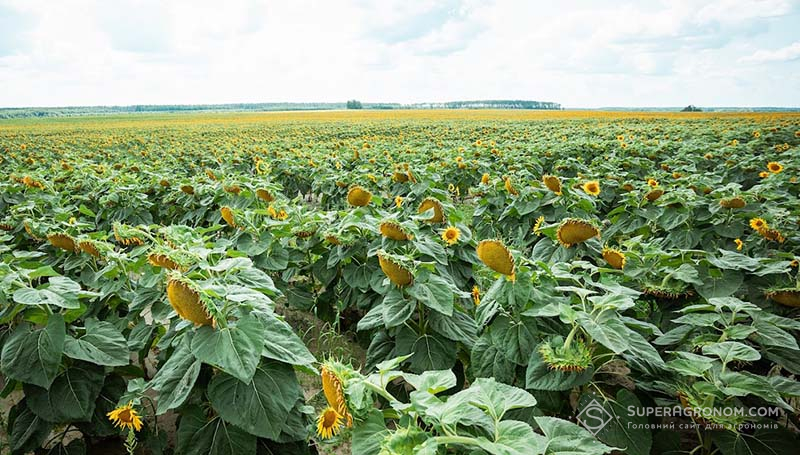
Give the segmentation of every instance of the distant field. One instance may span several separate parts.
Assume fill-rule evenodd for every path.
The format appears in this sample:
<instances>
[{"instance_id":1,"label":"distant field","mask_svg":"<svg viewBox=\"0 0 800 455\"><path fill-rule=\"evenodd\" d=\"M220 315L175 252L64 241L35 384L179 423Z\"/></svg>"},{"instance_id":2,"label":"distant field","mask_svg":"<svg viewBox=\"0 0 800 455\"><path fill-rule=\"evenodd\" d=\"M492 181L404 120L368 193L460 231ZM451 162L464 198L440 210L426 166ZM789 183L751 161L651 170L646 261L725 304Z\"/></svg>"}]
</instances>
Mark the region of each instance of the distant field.
<instances>
[{"instance_id":1,"label":"distant field","mask_svg":"<svg viewBox=\"0 0 800 455\"><path fill-rule=\"evenodd\" d=\"M171 443L184 453L325 453L351 446L354 454L403 453L402 447L423 447L430 453L544 454L561 444L572 453L677 453L701 447L727 455L761 444L782 453L795 453L800 366L800 274L800 113L694 113L490 110L346 111L129 115L0 120L0 340L4 394L16 391L7 447L23 454L64 430L90 449L106 439L121 447L120 430L111 427L106 413L131 403L145 423L136 437L145 448ZM771 407L775 415L631 416L626 410L655 404L673 408ZM593 401L612 418L595 435L574 420ZM177 430L156 431L156 415L179 416ZM640 426L673 422L691 426L668 433ZM768 424L767 430L744 430L742 424Z\"/></svg>"}]
</instances>

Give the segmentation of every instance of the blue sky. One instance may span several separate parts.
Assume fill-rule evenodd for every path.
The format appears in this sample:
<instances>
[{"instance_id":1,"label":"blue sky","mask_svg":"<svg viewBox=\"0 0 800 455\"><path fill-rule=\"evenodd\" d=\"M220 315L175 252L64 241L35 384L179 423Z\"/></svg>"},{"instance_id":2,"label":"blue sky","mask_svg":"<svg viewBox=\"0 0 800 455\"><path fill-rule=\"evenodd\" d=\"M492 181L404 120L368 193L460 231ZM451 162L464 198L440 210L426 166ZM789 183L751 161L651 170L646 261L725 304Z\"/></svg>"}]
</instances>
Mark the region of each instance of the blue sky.
<instances>
[{"instance_id":1,"label":"blue sky","mask_svg":"<svg viewBox=\"0 0 800 455\"><path fill-rule=\"evenodd\" d=\"M557 2L446 0L427 2L408 0L279 1L271 0L185 1L133 0L0 0L0 92L0 106L32 106L213 103L288 101L341 101L354 98L364 101L407 102L483 99L528 99L559 102L566 107L647 106L800 106L800 0L728 0L616 1L562 0Z\"/></svg>"}]
</instances>

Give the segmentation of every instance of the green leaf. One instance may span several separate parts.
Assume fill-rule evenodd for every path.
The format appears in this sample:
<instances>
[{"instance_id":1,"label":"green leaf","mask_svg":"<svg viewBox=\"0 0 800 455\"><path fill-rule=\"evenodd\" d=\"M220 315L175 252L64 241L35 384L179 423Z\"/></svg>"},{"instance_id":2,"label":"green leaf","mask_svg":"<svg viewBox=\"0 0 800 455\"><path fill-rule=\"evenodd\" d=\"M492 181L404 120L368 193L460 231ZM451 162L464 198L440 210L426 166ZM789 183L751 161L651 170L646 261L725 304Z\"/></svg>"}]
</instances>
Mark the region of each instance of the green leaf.
<instances>
[{"instance_id":1,"label":"green leaf","mask_svg":"<svg viewBox=\"0 0 800 455\"><path fill-rule=\"evenodd\" d=\"M220 329L214 329L209 326L203 326L198 330L193 338L191 348L194 355L203 362L219 368L244 382L250 382L262 353L264 345L263 339L264 335L263 326L256 316L249 315L239 319L236 323Z\"/></svg>"},{"instance_id":2,"label":"green leaf","mask_svg":"<svg viewBox=\"0 0 800 455\"><path fill-rule=\"evenodd\" d=\"M95 437L106 437L119 434L119 430L108 418L107 414L116 408L122 396L126 391L126 384L123 378L116 374L111 374L106 377L102 388L95 404L95 408L90 422L86 423L78 423L77 425L83 434Z\"/></svg>"},{"instance_id":3,"label":"green leaf","mask_svg":"<svg viewBox=\"0 0 800 455\"><path fill-rule=\"evenodd\" d=\"M191 352L189 337L184 336L183 340L165 363L159 367L158 371L149 386L158 391L157 406L157 414L164 414L167 410L181 406L190 393L199 375L201 367L201 361L197 360Z\"/></svg>"},{"instance_id":4,"label":"green leaf","mask_svg":"<svg viewBox=\"0 0 800 455\"><path fill-rule=\"evenodd\" d=\"M445 316L437 312L431 312L428 319L429 327L438 333L451 340L463 343L468 349L474 344L477 336L478 328L473 319L460 311L454 311L452 316Z\"/></svg>"},{"instance_id":5,"label":"green leaf","mask_svg":"<svg viewBox=\"0 0 800 455\"><path fill-rule=\"evenodd\" d=\"M712 433L714 442L719 449L722 455L780 455L796 453L797 449L797 441L795 435L789 431L784 429L777 429L775 430L757 430L754 435L750 435L743 433L737 433L730 431L717 431Z\"/></svg>"},{"instance_id":6,"label":"green leaf","mask_svg":"<svg viewBox=\"0 0 800 455\"><path fill-rule=\"evenodd\" d=\"M24 322L18 326L3 346L0 362L0 370L8 377L18 381L37 385L46 388L50 387L56 376L61 360L65 337L65 326L63 318L60 314L51 314L48 319L46 328L31 330L30 324Z\"/></svg>"},{"instance_id":7,"label":"green leaf","mask_svg":"<svg viewBox=\"0 0 800 455\"><path fill-rule=\"evenodd\" d=\"M199 406L191 406L182 412L177 434L176 453L180 455L239 455L256 453L256 437L234 426L227 423L218 416L208 421L204 412Z\"/></svg>"},{"instance_id":8,"label":"green leaf","mask_svg":"<svg viewBox=\"0 0 800 455\"><path fill-rule=\"evenodd\" d=\"M354 455L377 455L381 449L381 444L389 432L386 428L382 412L376 409L372 409L366 419L362 422L355 425L352 432L352 440L351 453Z\"/></svg>"},{"instance_id":9,"label":"green leaf","mask_svg":"<svg viewBox=\"0 0 800 455\"><path fill-rule=\"evenodd\" d=\"M728 341L724 342L703 346L702 350L703 354L710 355L714 355L720 358L723 363L726 364L732 361L754 361L759 360L761 356L758 351L751 347L742 343L733 341Z\"/></svg>"},{"instance_id":10,"label":"green leaf","mask_svg":"<svg viewBox=\"0 0 800 455\"><path fill-rule=\"evenodd\" d=\"M40 447L45 441L51 430L53 425L36 415L27 405L25 398L12 408L11 413L14 419L9 419L9 447L13 455L19 455L31 452Z\"/></svg>"},{"instance_id":11,"label":"green leaf","mask_svg":"<svg viewBox=\"0 0 800 455\"><path fill-rule=\"evenodd\" d=\"M80 285L67 277L59 276L49 277L49 285L42 286L40 289L26 288L21 288L14 292L13 297L14 301L21 304L32 305L51 305L62 308L69 309L76 309L80 307L79 300L79 295L81 291Z\"/></svg>"},{"instance_id":12,"label":"green leaf","mask_svg":"<svg viewBox=\"0 0 800 455\"><path fill-rule=\"evenodd\" d=\"M630 331L625 325L613 312L599 313L593 316L583 312L578 312L577 317L577 321L586 332L593 338L601 344L615 353L620 354L629 348L629 345L626 336Z\"/></svg>"},{"instance_id":13,"label":"green leaf","mask_svg":"<svg viewBox=\"0 0 800 455\"><path fill-rule=\"evenodd\" d=\"M680 357L666 362L666 366L671 370L682 375L694 377L703 377L705 372L712 368L713 364L716 362L714 359L687 352L679 351L674 353Z\"/></svg>"},{"instance_id":14,"label":"green leaf","mask_svg":"<svg viewBox=\"0 0 800 455\"><path fill-rule=\"evenodd\" d=\"M48 389L33 385L25 385L24 389L30 409L40 417L51 422L60 423L79 421L89 421L93 414L96 402L104 383L104 372L102 368L89 363L75 362L72 366L60 374Z\"/></svg>"},{"instance_id":15,"label":"green leaf","mask_svg":"<svg viewBox=\"0 0 800 455\"><path fill-rule=\"evenodd\" d=\"M273 315L265 315L259 318L264 327L264 333L270 334L263 337L264 346L261 354L265 357L272 359L281 361L292 365L307 366L316 362L315 358L310 352L299 336L297 336L290 325L284 321L279 319Z\"/></svg>"},{"instance_id":16,"label":"green leaf","mask_svg":"<svg viewBox=\"0 0 800 455\"><path fill-rule=\"evenodd\" d=\"M257 368L251 381L243 382L228 374L216 374L209 384L207 393L212 406L226 422L233 424L256 436L275 439L280 435L282 427L295 403L302 393L293 370L289 365L274 361L267 361Z\"/></svg>"},{"instance_id":17,"label":"green leaf","mask_svg":"<svg viewBox=\"0 0 800 455\"><path fill-rule=\"evenodd\" d=\"M386 328L394 327L403 323L412 316L416 307L416 302L411 299L406 299L402 291L394 287L384 297L382 305L382 316L383 322Z\"/></svg>"},{"instance_id":18,"label":"green leaf","mask_svg":"<svg viewBox=\"0 0 800 455\"><path fill-rule=\"evenodd\" d=\"M496 321L490 326L493 337L500 342L507 359L519 365L527 366L531 353L535 347L538 340L537 334L538 330L534 319L530 318L522 317L520 321L515 321L505 317L498 317Z\"/></svg>"},{"instance_id":19,"label":"green leaf","mask_svg":"<svg viewBox=\"0 0 800 455\"><path fill-rule=\"evenodd\" d=\"M87 452L86 444L83 439L75 439L65 446L61 444L57 444L50 448L46 453L48 455L85 455Z\"/></svg>"},{"instance_id":20,"label":"green leaf","mask_svg":"<svg viewBox=\"0 0 800 455\"><path fill-rule=\"evenodd\" d=\"M537 416L534 419L546 437L546 455L573 455L577 454L586 455L600 455L608 453L614 450L620 450L622 449L610 447L600 442L586 430L568 421L553 417Z\"/></svg>"},{"instance_id":21,"label":"green leaf","mask_svg":"<svg viewBox=\"0 0 800 455\"><path fill-rule=\"evenodd\" d=\"M741 272L730 270L715 271L706 270L704 274L701 268L700 277L704 284L699 285L695 285L695 290L703 297L707 299L718 297L725 297L734 294L742 284L744 280L744 276Z\"/></svg>"},{"instance_id":22,"label":"green leaf","mask_svg":"<svg viewBox=\"0 0 800 455\"><path fill-rule=\"evenodd\" d=\"M500 419L510 410L536 406L537 402L533 395L522 389L498 382L491 378L478 378L473 383L468 390L471 391L469 403L485 411L491 416L496 419Z\"/></svg>"},{"instance_id":23,"label":"green leaf","mask_svg":"<svg viewBox=\"0 0 800 455\"><path fill-rule=\"evenodd\" d=\"M585 393L580 398L578 407L579 411L590 406L593 400L605 410L611 418L595 435L597 439L611 446L624 448L624 453L628 455L649 455L652 444L652 435L650 429L643 429L648 422L647 416L629 415L628 409L631 407L636 408L641 408L641 403L635 395L626 389L621 389L617 392L615 400L592 393Z\"/></svg>"},{"instance_id":24,"label":"green leaf","mask_svg":"<svg viewBox=\"0 0 800 455\"><path fill-rule=\"evenodd\" d=\"M425 371L419 375L411 373L404 373L402 377L418 391L426 391L433 395L456 386L456 375L450 370L431 370Z\"/></svg>"},{"instance_id":25,"label":"green leaf","mask_svg":"<svg viewBox=\"0 0 800 455\"><path fill-rule=\"evenodd\" d=\"M90 318L85 321L86 334L78 339L68 335L65 340L64 353L68 357L106 366L121 366L128 365L130 361L127 343L124 337L111 323Z\"/></svg>"},{"instance_id":26,"label":"green leaf","mask_svg":"<svg viewBox=\"0 0 800 455\"><path fill-rule=\"evenodd\" d=\"M484 438L479 438L479 446L491 455L532 455L545 453L546 448L545 438L535 433L529 425L523 422L512 420L505 420L498 423L497 430L497 437L494 442Z\"/></svg>"},{"instance_id":27,"label":"green leaf","mask_svg":"<svg viewBox=\"0 0 800 455\"><path fill-rule=\"evenodd\" d=\"M426 306L447 316L452 316L453 310L454 294L450 284L444 279L436 275L430 275L427 282L422 282L416 283L407 289L408 294L420 301Z\"/></svg>"},{"instance_id":28,"label":"green leaf","mask_svg":"<svg viewBox=\"0 0 800 455\"><path fill-rule=\"evenodd\" d=\"M516 365L507 359L501 348L494 344L490 335L485 332L476 342L472 348L470 366L472 375L476 377L493 377L501 382L510 383L514 382Z\"/></svg>"},{"instance_id":29,"label":"green leaf","mask_svg":"<svg viewBox=\"0 0 800 455\"><path fill-rule=\"evenodd\" d=\"M407 361L411 372L421 373L428 370L449 369L455 364L456 356L456 344L439 336L427 334L422 335L418 335L411 330L406 329L398 333L397 340L397 351L395 355L413 354Z\"/></svg>"},{"instance_id":30,"label":"green leaf","mask_svg":"<svg viewBox=\"0 0 800 455\"><path fill-rule=\"evenodd\" d=\"M587 383L591 380L594 373L594 368L593 366L582 372L566 372L555 369L551 369L543 360L540 354L534 350L531 355L526 372L526 389L554 391L559 391L568 390Z\"/></svg>"}]
</instances>

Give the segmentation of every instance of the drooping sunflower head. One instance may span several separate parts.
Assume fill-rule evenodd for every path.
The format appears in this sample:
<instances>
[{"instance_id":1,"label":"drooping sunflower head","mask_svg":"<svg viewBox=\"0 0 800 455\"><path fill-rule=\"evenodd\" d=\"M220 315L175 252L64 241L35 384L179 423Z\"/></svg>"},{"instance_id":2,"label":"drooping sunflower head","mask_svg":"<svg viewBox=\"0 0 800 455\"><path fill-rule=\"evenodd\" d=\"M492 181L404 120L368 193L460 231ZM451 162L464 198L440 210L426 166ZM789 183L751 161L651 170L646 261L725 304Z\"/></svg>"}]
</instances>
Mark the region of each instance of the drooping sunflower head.
<instances>
[{"instance_id":1,"label":"drooping sunflower head","mask_svg":"<svg viewBox=\"0 0 800 455\"><path fill-rule=\"evenodd\" d=\"M532 229L534 233L538 236L542 235L541 234L541 228L545 221L545 217L543 216L539 216L536 220Z\"/></svg>"},{"instance_id":2,"label":"drooping sunflower head","mask_svg":"<svg viewBox=\"0 0 800 455\"><path fill-rule=\"evenodd\" d=\"M153 252L148 255L148 262L153 266L167 269L172 270L182 270L183 268L179 262L172 258L170 254L162 252Z\"/></svg>"},{"instance_id":3,"label":"drooping sunflower head","mask_svg":"<svg viewBox=\"0 0 800 455\"><path fill-rule=\"evenodd\" d=\"M353 419L351 411L345 391L348 379L353 375L352 368L337 361L332 360L328 360L322 363L320 372L322 381L323 392L330 408L334 409L345 421L347 427L352 426Z\"/></svg>"},{"instance_id":4,"label":"drooping sunflower head","mask_svg":"<svg viewBox=\"0 0 800 455\"><path fill-rule=\"evenodd\" d=\"M235 220L235 216L232 209L228 206L224 206L220 208L220 213L223 220L231 227L238 227Z\"/></svg>"},{"instance_id":5,"label":"drooping sunflower head","mask_svg":"<svg viewBox=\"0 0 800 455\"><path fill-rule=\"evenodd\" d=\"M800 307L800 289L794 288L775 288L766 292L766 296L770 299L782 305L792 307Z\"/></svg>"},{"instance_id":6,"label":"drooping sunflower head","mask_svg":"<svg viewBox=\"0 0 800 455\"><path fill-rule=\"evenodd\" d=\"M510 251L501 240L495 239L487 239L482 241L477 245L476 252L479 259L487 266L493 270L506 276L515 277L515 261L513 256Z\"/></svg>"},{"instance_id":7,"label":"drooping sunflower head","mask_svg":"<svg viewBox=\"0 0 800 455\"><path fill-rule=\"evenodd\" d=\"M543 342L537 349L543 360L548 366L549 369L564 372L582 372L593 366L592 351L581 339L573 339L569 346L566 346L561 338L557 337L556 339Z\"/></svg>"},{"instance_id":8,"label":"drooping sunflower head","mask_svg":"<svg viewBox=\"0 0 800 455\"><path fill-rule=\"evenodd\" d=\"M410 240L414 237L405 228L395 221L388 220L382 222L379 227L379 230L382 235L387 238L398 241L405 241Z\"/></svg>"},{"instance_id":9,"label":"drooping sunflower head","mask_svg":"<svg viewBox=\"0 0 800 455\"><path fill-rule=\"evenodd\" d=\"M384 274L388 277L390 281L399 287L404 287L413 283L413 279L414 277L412 271L402 263L400 259L389 254L382 250L378 250L378 254L379 264Z\"/></svg>"},{"instance_id":10,"label":"drooping sunflower head","mask_svg":"<svg viewBox=\"0 0 800 455\"><path fill-rule=\"evenodd\" d=\"M425 221L431 223L443 223L445 220L444 214L444 210L443 206L439 200L431 197L428 197L422 201L418 209L418 213L420 214L432 209L433 211L433 216Z\"/></svg>"},{"instance_id":11,"label":"drooping sunflower head","mask_svg":"<svg viewBox=\"0 0 800 455\"><path fill-rule=\"evenodd\" d=\"M340 432L343 425L343 416L337 412L338 411L334 408L328 405L320 414L317 418L317 435L322 439L329 439L336 435Z\"/></svg>"},{"instance_id":12,"label":"drooping sunflower head","mask_svg":"<svg viewBox=\"0 0 800 455\"><path fill-rule=\"evenodd\" d=\"M777 174L778 173L782 172L783 168L783 167L780 163L776 162L773 161L768 163L767 167L769 171L769 172Z\"/></svg>"},{"instance_id":13,"label":"drooping sunflower head","mask_svg":"<svg viewBox=\"0 0 800 455\"><path fill-rule=\"evenodd\" d=\"M141 430L142 426L142 422L141 418L136 410L133 406L133 402L132 401L125 405L117 408L106 414L107 416L114 426L119 428L131 430L132 429L137 432Z\"/></svg>"},{"instance_id":14,"label":"drooping sunflower head","mask_svg":"<svg viewBox=\"0 0 800 455\"><path fill-rule=\"evenodd\" d=\"M663 189L657 188L646 193L645 197L648 201L653 202L660 198L664 193Z\"/></svg>"},{"instance_id":15,"label":"drooping sunflower head","mask_svg":"<svg viewBox=\"0 0 800 455\"><path fill-rule=\"evenodd\" d=\"M351 206L360 207L367 206L370 202L372 197L372 193L360 186L357 185L350 188L347 195L347 201Z\"/></svg>"},{"instance_id":16,"label":"drooping sunflower head","mask_svg":"<svg viewBox=\"0 0 800 455\"><path fill-rule=\"evenodd\" d=\"M461 234L461 230L454 226L449 226L442 232L441 236L444 241L449 245L453 245L458 242Z\"/></svg>"},{"instance_id":17,"label":"drooping sunflower head","mask_svg":"<svg viewBox=\"0 0 800 455\"><path fill-rule=\"evenodd\" d=\"M593 224L588 221L580 219L569 218L562 221L557 231L557 239L562 246L568 248L576 244L581 243L594 237L599 237L600 231Z\"/></svg>"},{"instance_id":18,"label":"drooping sunflower head","mask_svg":"<svg viewBox=\"0 0 800 455\"><path fill-rule=\"evenodd\" d=\"M763 228L757 232L764 238L769 241L774 241L780 243L785 243L785 238L779 230L771 228Z\"/></svg>"},{"instance_id":19,"label":"drooping sunflower head","mask_svg":"<svg viewBox=\"0 0 800 455\"><path fill-rule=\"evenodd\" d=\"M78 251L78 247L76 243L74 238L68 234L64 233L52 233L47 235L47 239L50 244L57 248L70 252L74 253Z\"/></svg>"},{"instance_id":20,"label":"drooping sunflower head","mask_svg":"<svg viewBox=\"0 0 800 455\"><path fill-rule=\"evenodd\" d=\"M609 248L605 247L602 251L602 255L604 259L612 268L619 269L623 269L626 263L626 258L625 254L621 251L617 249Z\"/></svg>"},{"instance_id":21,"label":"drooping sunflower head","mask_svg":"<svg viewBox=\"0 0 800 455\"><path fill-rule=\"evenodd\" d=\"M562 195L562 186L560 178L557 176L547 174L542 177L543 182L548 189L557 195Z\"/></svg>"},{"instance_id":22,"label":"drooping sunflower head","mask_svg":"<svg viewBox=\"0 0 800 455\"><path fill-rule=\"evenodd\" d=\"M768 229L769 227L767 223L764 219L760 218L752 218L749 222L750 227L754 230L760 232L761 230Z\"/></svg>"},{"instance_id":23,"label":"drooping sunflower head","mask_svg":"<svg viewBox=\"0 0 800 455\"><path fill-rule=\"evenodd\" d=\"M395 171L392 176L392 180L397 183L404 183L408 181L409 179L408 174L407 174L403 172Z\"/></svg>"},{"instance_id":24,"label":"drooping sunflower head","mask_svg":"<svg viewBox=\"0 0 800 455\"><path fill-rule=\"evenodd\" d=\"M677 300L689 298L695 295L693 290L685 283L675 281L671 281L667 283L646 283L641 287L644 294L663 300Z\"/></svg>"},{"instance_id":25,"label":"drooping sunflower head","mask_svg":"<svg viewBox=\"0 0 800 455\"><path fill-rule=\"evenodd\" d=\"M171 276L167 285L167 293L168 301L182 319L188 320L199 325L211 325L213 321L209 314L205 304L201 301L199 293L190 282L177 276Z\"/></svg>"},{"instance_id":26,"label":"drooping sunflower head","mask_svg":"<svg viewBox=\"0 0 800 455\"><path fill-rule=\"evenodd\" d=\"M84 239L78 242L78 246L83 252L92 256L97 259L101 258L101 253L95 241L88 239Z\"/></svg>"},{"instance_id":27,"label":"drooping sunflower head","mask_svg":"<svg viewBox=\"0 0 800 455\"><path fill-rule=\"evenodd\" d=\"M507 192L512 195L518 195L519 193L514 187L512 183L512 181L510 177L506 177L504 181L504 186Z\"/></svg>"},{"instance_id":28,"label":"drooping sunflower head","mask_svg":"<svg viewBox=\"0 0 800 455\"><path fill-rule=\"evenodd\" d=\"M264 201L269 203L274 201L274 197L268 190L261 188L263 189L257 189L256 192L256 196L260 199Z\"/></svg>"},{"instance_id":29,"label":"drooping sunflower head","mask_svg":"<svg viewBox=\"0 0 800 455\"><path fill-rule=\"evenodd\" d=\"M116 241L125 246L140 246L144 244L143 238L144 236L144 232L138 228L119 223L114 223L112 227Z\"/></svg>"},{"instance_id":30,"label":"drooping sunflower head","mask_svg":"<svg viewBox=\"0 0 800 455\"><path fill-rule=\"evenodd\" d=\"M195 192L194 186L187 184L180 186L181 193L182 192L188 195L193 195Z\"/></svg>"},{"instance_id":31,"label":"drooping sunflower head","mask_svg":"<svg viewBox=\"0 0 800 455\"><path fill-rule=\"evenodd\" d=\"M733 209L737 209L745 207L746 202L743 198L739 196L734 197L721 199L719 203L721 207Z\"/></svg>"},{"instance_id":32,"label":"drooping sunflower head","mask_svg":"<svg viewBox=\"0 0 800 455\"><path fill-rule=\"evenodd\" d=\"M588 194L595 197L599 195L601 191L599 182L595 180L591 181L585 182L582 186L583 191Z\"/></svg>"}]
</instances>

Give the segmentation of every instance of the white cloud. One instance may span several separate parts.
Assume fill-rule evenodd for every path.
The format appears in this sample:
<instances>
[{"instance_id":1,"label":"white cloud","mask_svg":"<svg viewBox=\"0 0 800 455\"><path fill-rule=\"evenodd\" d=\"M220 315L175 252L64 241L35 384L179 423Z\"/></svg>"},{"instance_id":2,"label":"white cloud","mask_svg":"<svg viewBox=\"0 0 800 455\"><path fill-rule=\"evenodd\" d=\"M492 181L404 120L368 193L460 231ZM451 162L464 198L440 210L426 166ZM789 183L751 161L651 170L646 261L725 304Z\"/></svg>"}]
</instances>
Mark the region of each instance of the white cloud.
<instances>
[{"instance_id":1,"label":"white cloud","mask_svg":"<svg viewBox=\"0 0 800 455\"><path fill-rule=\"evenodd\" d=\"M796 65L799 43L782 48L794 28L796 0L677 0L610 2L563 1L552 3L506 0L371 1L365 0L316 1L242 0L217 1L91 0L0 0L0 14L6 9L27 17L24 33L16 31L18 39L4 39L0 28L0 50L0 86L14 88L0 91L0 106L251 102L274 101L341 101L355 97L362 100L408 102L492 98L521 98L556 101L568 106L724 104L771 105L800 105L800 87L777 80L797 66L775 71L777 65ZM759 37L759 46L779 50L758 50L752 40ZM782 93L757 87L786 87ZM729 64L738 60L763 66ZM720 83L722 77L737 83Z\"/></svg>"},{"instance_id":2,"label":"white cloud","mask_svg":"<svg viewBox=\"0 0 800 455\"><path fill-rule=\"evenodd\" d=\"M770 62L783 62L800 59L800 40L788 46L774 50L759 50L751 55L739 59L740 63L760 64Z\"/></svg>"}]
</instances>

